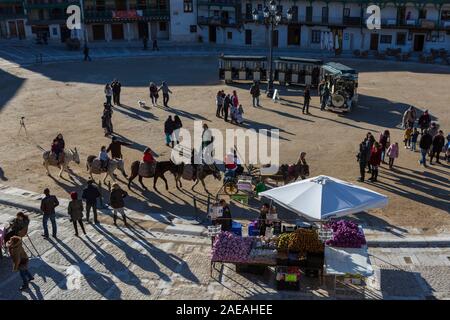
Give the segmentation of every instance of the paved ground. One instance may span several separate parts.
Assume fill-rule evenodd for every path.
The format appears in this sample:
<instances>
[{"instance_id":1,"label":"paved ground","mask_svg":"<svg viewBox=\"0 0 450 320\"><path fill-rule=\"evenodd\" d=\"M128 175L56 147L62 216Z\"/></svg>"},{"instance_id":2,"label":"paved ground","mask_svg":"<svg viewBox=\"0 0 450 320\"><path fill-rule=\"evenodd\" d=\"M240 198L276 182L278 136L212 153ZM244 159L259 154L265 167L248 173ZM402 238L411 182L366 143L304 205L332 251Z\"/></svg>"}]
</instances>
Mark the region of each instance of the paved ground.
<instances>
[{"instance_id":1,"label":"paved ground","mask_svg":"<svg viewBox=\"0 0 450 320\"><path fill-rule=\"evenodd\" d=\"M32 283L29 291L21 292L17 290L21 281L17 273L12 273L10 258L5 256L0 262L0 299L190 299L338 299L343 297L334 295L329 279L321 285L317 280L305 278L299 292L277 291L270 271L263 276L236 273L233 265L217 265L211 276L209 266L210 240L206 237L145 230L134 224L130 228L110 226L110 218L104 216L100 225L86 224L87 236L75 237L68 217L58 214L58 241L52 238L48 241L41 238L41 216L29 211L31 222L29 235L31 240L25 239L26 251L33 253L30 263L30 268L36 280ZM348 298L385 299L450 299L450 288L448 280L450 269L450 250L447 241L447 248L412 248L405 245L401 247L369 247L370 259L375 271L363 296L353 295ZM15 206L0 204L0 224L10 221L19 208ZM2 193L0 199L10 201L14 198L11 194L7 197ZM15 200L24 200L19 195Z\"/></svg>"},{"instance_id":2,"label":"paved ground","mask_svg":"<svg viewBox=\"0 0 450 320\"><path fill-rule=\"evenodd\" d=\"M449 67L405 63L379 62L347 59L341 60L360 71L360 106L347 115L318 111L318 97L313 97L310 115L301 115L301 90L297 88L281 88L282 103L275 104L266 98L262 99L263 109L252 110L247 84L239 83L227 87L217 80L217 58L211 56L211 50L203 54L194 48L185 52L157 53L155 57L97 60L92 63L72 62L32 65L32 55L19 46L13 52L17 57L5 56L0 51L0 82L0 121L2 128L0 139L0 178L3 184L38 192L48 187L61 198L67 198L70 191L81 191L87 179L84 162L88 155L97 154L100 146L108 143L99 126L104 84L117 76L123 83L122 107L115 107L113 119L119 137L133 144L124 151L127 172L131 162L140 158L145 146L151 146L160 161L167 159L171 151L164 144L162 132L163 122L169 114L179 114L186 128L193 129L193 120L201 120L220 130L234 127L214 117L214 97L217 90L237 91L245 110L245 128L280 128L281 161L294 163L300 151L306 151L312 175L325 174L354 182L358 174L355 156L358 143L368 130L377 134L386 128L392 131L392 140L401 143L403 135L399 125L403 111L411 104L421 109L428 108L444 130L449 130L450 120L446 100L450 75ZM108 215L103 217L101 229L88 226L89 237L76 240L68 220L60 220L60 242L47 243L39 238L39 217L32 227L31 236L43 259L33 259L31 264L38 277L31 293L19 294L14 290L19 284L19 277L10 273L9 260L1 261L0 298L183 298L330 298L326 286L294 295L286 292L276 293L273 283L237 275L231 268L223 267L224 276L214 275L219 281L209 278L209 240L200 237L173 234L189 227L176 228L169 234L170 228L190 217L204 215L208 200L207 194L199 187L192 192L190 182L185 182L182 190L176 190L172 177L168 175L169 189L145 191L135 185L126 204L136 222L131 229L111 228ZM371 298L426 298L430 296L448 299L448 238L450 234L449 165L434 166L424 169L417 165L418 154L402 149L395 170L381 169L379 184L364 185L389 196L390 203L386 208L352 216L364 226L374 246L370 250L374 264L380 269L381 291L374 289L366 295ZM81 166L72 165L72 178L58 179L54 167L50 178L45 175L38 145L47 148L57 132L63 132L68 147L78 147L81 157ZM160 107L147 110L138 107L137 100L148 100L147 82L167 80L173 92L168 110ZM249 209L231 202L233 217L246 223L257 217L258 201L252 201ZM68 290L66 272L71 265L77 265L84 275L80 291ZM118 49L106 47L104 57L130 56L130 51L117 55ZM29 135L18 134L20 116L25 116ZM214 194L220 187L221 182L207 178L208 189ZM48 55L57 61L65 60L61 50L57 52L50 48ZM18 209L2 209L2 220L6 219ZM280 211L283 220L296 219L290 213Z\"/></svg>"},{"instance_id":3,"label":"paved ground","mask_svg":"<svg viewBox=\"0 0 450 320\"><path fill-rule=\"evenodd\" d=\"M193 130L194 120L200 120L219 130L236 127L215 117L214 96L218 90L237 91L245 110L244 128L263 129L280 129L281 161L287 163L295 162L300 151L306 151L312 175L326 174L354 182L359 173L355 157L359 142L368 130L378 135L384 128L392 131L392 141L402 142L403 134L399 126L402 114L410 103L420 109L428 108L444 130L450 127L450 119L447 108L447 84L450 79L450 68L442 66L387 62L374 64L370 61L348 60L344 62L360 70L360 105L348 115L318 111L318 98L313 96L311 115L302 115L300 109L302 105L301 88L280 88L283 101L277 105L263 96L263 109L252 109L248 90L249 84L239 83L227 86L218 80L216 57L171 57L169 66L165 57L139 58L100 60L93 63L74 62L0 69L0 78L6 85L0 89L0 117L3 133L0 138L1 166L7 184L40 192L48 186L58 195L65 196L71 191L80 191L88 176L84 164L87 156L97 154L101 145L107 145L110 141L103 137L100 118L104 97L103 84L117 76L123 83L122 106L114 109L113 122L120 138L133 144L123 151L127 172L131 162L141 158L141 153L147 145L155 151L159 160L167 160L171 150L164 145L163 122L169 115L179 114L186 129ZM390 202L388 208L354 216L360 223L382 230L395 227L400 230L415 230L420 234L450 233L448 165L432 166L425 170L417 164L418 154L402 149L394 171L382 166L379 184L366 186L389 196ZM136 185L127 202L128 207L143 214L170 213L177 215L193 216L195 211L193 197L197 198L197 209L204 211L208 201L207 195L199 185L193 192L189 181L181 191L175 188L172 176L168 175L169 191L162 190L163 184L158 183L159 192L144 191ZM59 132L63 132L68 147L79 147L81 166L72 165L74 179L58 179L54 168L50 169L54 177L46 177L41 162L41 152L37 145L47 149L52 139ZM137 100L148 100L147 84L151 81L167 80L173 91L169 108L158 107L147 110L138 107ZM237 204L232 204L233 215L237 218L252 219L257 217L258 202L253 202L250 210L241 210ZM208 177L206 186L213 195L219 190L221 182ZM18 134L20 116L24 116L29 135ZM285 219L296 219L286 212ZM423 84L433 84L426 90Z\"/></svg>"}]
</instances>

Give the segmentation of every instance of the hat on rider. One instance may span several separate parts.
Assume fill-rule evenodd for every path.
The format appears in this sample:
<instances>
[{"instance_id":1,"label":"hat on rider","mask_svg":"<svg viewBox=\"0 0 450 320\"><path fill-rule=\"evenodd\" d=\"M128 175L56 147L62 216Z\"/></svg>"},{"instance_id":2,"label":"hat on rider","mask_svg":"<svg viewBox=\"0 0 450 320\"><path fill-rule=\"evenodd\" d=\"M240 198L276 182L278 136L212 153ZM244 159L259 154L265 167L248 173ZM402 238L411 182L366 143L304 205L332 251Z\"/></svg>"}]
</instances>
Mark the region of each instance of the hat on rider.
<instances>
[{"instance_id":1,"label":"hat on rider","mask_svg":"<svg viewBox=\"0 0 450 320\"><path fill-rule=\"evenodd\" d=\"M118 182L117 184L116 182L112 184L112 188L114 189L118 189L119 187Z\"/></svg>"},{"instance_id":2,"label":"hat on rider","mask_svg":"<svg viewBox=\"0 0 450 320\"><path fill-rule=\"evenodd\" d=\"M144 151L144 153L148 153L151 152L151 149L147 147Z\"/></svg>"},{"instance_id":3,"label":"hat on rider","mask_svg":"<svg viewBox=\"0 0 450 320\"><path fill-rule=\"evenodd\" d=\"M78 197L78 196L77 192L72 192L71 191L70 196L72 200L76 200Z\"/></svg>"}]
</instances>

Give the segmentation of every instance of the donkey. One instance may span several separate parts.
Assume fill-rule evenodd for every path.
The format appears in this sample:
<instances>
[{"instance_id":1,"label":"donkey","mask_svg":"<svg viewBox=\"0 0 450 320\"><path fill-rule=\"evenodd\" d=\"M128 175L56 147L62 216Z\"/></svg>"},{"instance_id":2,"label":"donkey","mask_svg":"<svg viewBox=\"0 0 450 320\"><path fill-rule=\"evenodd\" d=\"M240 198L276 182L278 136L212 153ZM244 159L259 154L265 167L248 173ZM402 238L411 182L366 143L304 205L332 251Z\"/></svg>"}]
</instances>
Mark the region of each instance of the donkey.
<instances>
[{"instance_id":1,"label":"donkey","mask_svg":"<svg viewBox=\"0 0 450 320\"><path fill-rule=\"evenodd\" d=\"M168 184L167 180L164 175L169 170L176 178L177 166L173 162L169 160L170 161L161 161L157 162L153 175L149 177L144 177L139 174L139 167L141 163L140 161L134 161L131 166L131 174L128 180L128 187L131 191L131 182L138 176L139 181L143 189L148 190L146 186L143 183L143 178L149 178L153 177L153 186L154 190L158 190L157 189L156 185L158 178L161 178L165 183L166 190L168 190Z\"/></svg>"},{"instance_id":2,"label":"donkey","mask_svg":"<svg viewBox=\"0 0 450 320\"><path fill-rule=\"evenodd\" d=\"M62 164L57 161L55 157L53 157L51 151L44 151L43 154L43 164L46 170L47 174L47 175L51 176L49 171L48 166L54 166L60 168L59 176L61 179L63 171L67 171L68 173L68 166L71 161L73 161L77 164L80 164L80 160L77 148L72 149L64 150L64 161Z\"/></svg>"},{"instance_id":3,"label":"donkey","mask_svg":"<svg viewBox=\"0 0 450 320\"><path fill-rule=\"evenodd\" d=\"M125 178L128 178L124 168L124 161L121 159L110 159L109 161L107 170L105 176L103 180L104 184L106 182L106 178L109 176L111 177L113 181L116 181L114 173L117 168L122 174ZM95 160L100 161L93 155L89 155L86 162L86 167L88 171L91 178L92 180L93 178L92 174L100 174L104 172L100 170L99 171L99 166L97 167L93 166L94 159Z\"/></svg>"},{"instance_id":4,"label":"donkey","mask_svg":"<svg viewBox=\"0 0 450 320\"><path fill-rule=\"evenodd\" d=\"M277 173L270 175L262 175L263 180L269 179L273 180L277 182L281 181L285 184L295 181L300 177L302 180L309 176L309 165L305 164L296 164L290 165L286 164L282 164L279 168Z\"/></svg>"},{"instance_id":5,"label":"donkey","mask_svg":"<svg viewBox=\"0 0 450 320\"><path fill-rule=\"evenodd\" d=\"M177 165L177 169L175 177L176 183L177 188L182 188L181 178L190 181L196 180L195 184L191 188L193 191L195 187L200 181L208 194L209 192L206 187L204 179L211 174L217 180L221 180L221 174L215 163L211 165L207 164L186 164L182 163ZM189 178L183 177L184 170L187 169L187 166L196 166L191 168L196 168L196 174Z\"/></svg>"}]
</instances>

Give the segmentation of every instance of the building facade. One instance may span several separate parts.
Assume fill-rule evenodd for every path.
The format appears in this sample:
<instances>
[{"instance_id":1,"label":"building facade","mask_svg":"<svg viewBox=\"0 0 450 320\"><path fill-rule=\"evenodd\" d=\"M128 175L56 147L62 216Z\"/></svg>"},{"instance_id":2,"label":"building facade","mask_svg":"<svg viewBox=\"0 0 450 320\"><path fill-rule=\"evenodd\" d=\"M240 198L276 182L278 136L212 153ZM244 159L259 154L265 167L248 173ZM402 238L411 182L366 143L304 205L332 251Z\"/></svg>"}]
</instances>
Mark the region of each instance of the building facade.
<instances>
[{"instance_id":1,"label":"building facade","mask_svg":"<svg viewBox=\"0 0 450 320\"><path fill-rule=\"evenodd\" d=\"M175 43L194 42L241 46L264 46L269 44L269 29L263 23L263 10L270 0L0 0L0 38L28 38L44 34L48 39L63 42L69 37L75 35L66 28L67 15L66 10L70 4L82 5L84 30L79 35L82 39L85 35L88 41L139 40L144 38L168 40ZM283 18L272 34L273 45L280 48L327 49L330 41L341 50L369 50L382 51L388 48L400 48L404 51L428 51L433 48L443 48L450 49L450 0L419 0L415 1L401 0L324 0L320 1L308 0L276 0L277 9L283 14ZM369 30L365 24L369 16L367 9L372 3L381 7L381 30ZM259 15L258 23L254 21L253 12L256 8ZM289 8L293 14L290 22L286 17Z\"/></svg>"},{"instance_id":2,"label":"building facade","mask_svg":"<svg viewBox=\"0 0 450 320\"><path fill-rule=\"evenodd\" d=\"M23 39L27 38L27 34L29 37L30 30L27 30L27 17L24 10L23 1L17 0L0 0L0 38L13 39Z\"/></svg>"},{"instance_id":3,"label":"building facade","mask_svg":"<svg viewBox=\"0 0 450 320\"><path fill-rule=\"evenodd\" d=\"M279 0L275 2L284 17L273 33L273 46L283 48L323 49L328 38L337 39L338 47L344 50L384 50L388 48L401 48L405 51L426 51L432 48L450 48L450 0L421 0L417 1L397 0L392 1L384 0L373 1L365 0L317 1L295 0ZM172 41L195 41L228 45L269 45L269 31L262 21L262 12L269 0L172 0L179 4L171 10L171 23L177 34L172 37ZM378 5L381 10L381 30L369 30L366 25L369 15L366 8L372 4ZM259 22L254 22L252 13L255 8L259 14ZM292 9L293 17L291 21L286 20L288 9Z\"/></svg>"}]
</instances>

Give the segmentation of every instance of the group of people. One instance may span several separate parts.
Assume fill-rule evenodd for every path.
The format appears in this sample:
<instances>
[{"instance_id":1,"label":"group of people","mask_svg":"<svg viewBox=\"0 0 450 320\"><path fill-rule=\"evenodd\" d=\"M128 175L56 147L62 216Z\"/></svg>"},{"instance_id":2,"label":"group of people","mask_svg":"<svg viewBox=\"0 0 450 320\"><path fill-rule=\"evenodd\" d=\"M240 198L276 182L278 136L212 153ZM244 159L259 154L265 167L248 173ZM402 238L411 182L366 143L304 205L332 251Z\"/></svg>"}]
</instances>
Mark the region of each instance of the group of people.
<instances>
[{"instance_id":1,"label":"group of people","mask_svg":"<svg viewBox=\"0 0 450 320\"><path fill-rule=\"evenodd\" d=\"M111 101L115 105L121 106L120 105L121 83L116 79L114 79L111 83L107 83L105 86L104 91L106 99L106 104L111 105Z\"/></svg>"},{"instance_id":2,"label":"group of people","mask_svg":"<svg viewBox=\"0 0 450 320\"><path fill-rule=\"evenodd\" d=\"M179 134L180 130L183 126L182 122L179 116L175 115L172 119L172 115L169 115L167 119L164 124L164 130L166 146L170 146L170 147L174 148L175 144L179 144Z\"/></svg>"},{"instance_id":3,"label":"group of people","mask_svg":"<svg viewBox=\"0 0 450 320\"><path fill-rule=\"evenodd\" d=\"M163 106L167 108L168 108L169 94L172 94L172 92L169 88L167 84L164 80L159 88L154 82L150 82L149 87L150 98L152 103L153 108L154 107L159 105L158 104L159 92L161 91L163 95Z\"/></svg>"},{"instance_id":4,"label":"group of people","mask_svg":"<svg viewBox=\"0 0 450 320\"><path fill-rule=\"evenodd\" d=\"M412 151L416 151L416 147L417 141L419 141L419 145L421 157L418 163L426 167L427 166L426 159L428 154L430 159L429 163L433 165L433 159L436 159L436 163L440 164L440 156L441 152L445 152L445 156L448 162L449 160L450 152L448 147L450 140L450 134L446 136L448 141L446 144L444 133L439 127L437 123L433 122L428 110L425 110L418 119L417 116L416 109L411 105L404 113L402 121L402 125L405 130L404 133L404 144L406 149L410 149ZM414 125L417 118L417 126Z\"/></svg>"},{"instance_id":5,"label":"group of people","mask_svg":"<svg viewBox=\"0 0 450 320\"><path fill-rule=\"evenodd\" d=\"M359 151L357 155L357 161L359 162L360 170L360 176L358 181L363 182L365 181L366 168L369 170L366 172L372 174L368 181L377 182L379 167L382 163L386 164L385 159L386 154L389 158L389 168L392 169L394 164L395 159L399 157L399 147L397 142L390 144L390 134L389 130L386 130L380 134L378 142L370 131L366 135L366 136L359 146Z\"/></svg>"},{"instance_id":6,"label":"group of people","mask_svg":"<svg viewBox=\"0 0 450 320\"><path fill-rule=\"evenodd\" d=\"M233 90L232 94L225 94L224 90L222 90L217 92L216 99L216 117L223 118L226 123L230 115L230 123L241 124L243 123L243 117L244 111L242 106L239 102L236 90ZM259 105L259 99L258 101L258 107Z\"/></svg>"}]
</instances>

